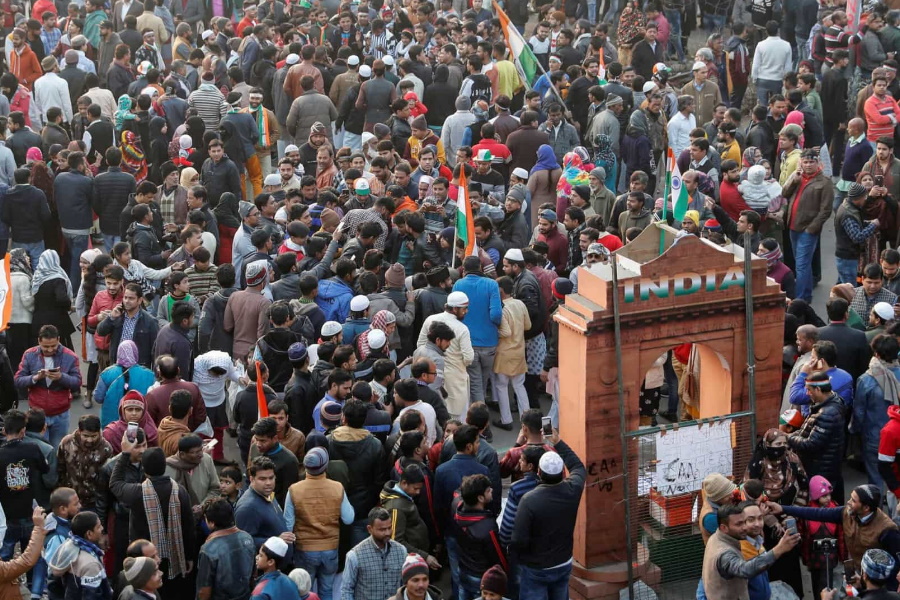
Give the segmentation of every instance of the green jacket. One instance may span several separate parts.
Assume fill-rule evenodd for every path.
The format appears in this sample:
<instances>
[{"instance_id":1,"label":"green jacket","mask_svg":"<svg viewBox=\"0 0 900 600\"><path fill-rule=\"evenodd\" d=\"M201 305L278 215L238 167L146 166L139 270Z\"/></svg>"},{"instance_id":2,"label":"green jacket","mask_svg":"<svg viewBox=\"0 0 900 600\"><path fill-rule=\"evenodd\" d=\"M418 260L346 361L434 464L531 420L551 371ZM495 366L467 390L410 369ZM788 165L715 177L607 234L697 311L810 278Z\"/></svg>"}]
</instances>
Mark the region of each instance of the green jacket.
<instances>
[{"instance_id":1,"label":"green jacket","mask_svg":"<svg viewBox=\"0 0 900 600\"><path fill-rule=\"evenodd\" d=\"M412 498L399 489L399 484L389 480L384 486L380 494L380 502L382 507L391 513L392 521L392 539L404 546L408 552L418 554L424 559L428 559L429 537L427 527L419 515L418 510Z\"/></svg>"}]
</instances>

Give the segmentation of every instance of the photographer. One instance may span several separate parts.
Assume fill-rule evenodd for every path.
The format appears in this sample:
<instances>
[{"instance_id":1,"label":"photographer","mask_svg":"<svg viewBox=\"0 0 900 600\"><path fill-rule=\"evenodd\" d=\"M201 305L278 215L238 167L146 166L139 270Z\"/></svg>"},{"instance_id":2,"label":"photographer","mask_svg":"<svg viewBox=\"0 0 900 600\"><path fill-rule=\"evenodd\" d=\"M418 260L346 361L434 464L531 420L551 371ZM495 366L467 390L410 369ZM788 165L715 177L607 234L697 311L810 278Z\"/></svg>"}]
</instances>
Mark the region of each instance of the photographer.
<instances>
[{"instance_id":1,"label":"photographer","mask_svg":"<svg viewBox=\"0 0 900 600\"><path fill-rule=\"evenodd\" d=\"M832 508L820 508L784 506L771 502L766 503L772 515L782 514L812 521L842 524L844 543L857 571L861 568L863 557L867 550L876 549L886 550L891 556L898 556L900 552L900 533L896 524L880 509L882 498L880 489L873 485L867 484L856 487L852 492L846 505ZM897 569L895 564L891 569L886 587L894 592L899 584L896 579Z\"/></svg>"},{"instance_id":2,"label":"photographer","mask_svg":"<svg viewBox=\"0 0 900 600\"><path fill-rule=\"evenodd\" d=\"M870 201L869 195L875 193L885 188L875 188L867 189L864 183L851 183L847 195L835 213L835 234L836 238L835 259L838 272L839 283L849 283L856 285L859 264L859 260L865 251L869 238L877 238L880 224L878 218L864 223L863 212ZM867 179L873 181L871 175L865 175L860 179Z\"/></svg>"}]
</instances>

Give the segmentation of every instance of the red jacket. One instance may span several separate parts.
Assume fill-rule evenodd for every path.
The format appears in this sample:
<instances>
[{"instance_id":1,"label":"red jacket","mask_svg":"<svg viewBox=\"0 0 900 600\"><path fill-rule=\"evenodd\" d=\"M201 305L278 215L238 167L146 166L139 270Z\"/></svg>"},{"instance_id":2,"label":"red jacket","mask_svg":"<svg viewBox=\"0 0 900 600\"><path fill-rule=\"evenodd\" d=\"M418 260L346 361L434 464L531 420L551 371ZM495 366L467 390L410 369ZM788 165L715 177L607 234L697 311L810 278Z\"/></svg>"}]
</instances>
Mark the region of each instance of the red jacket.
<instances>
[{"instance_id":1,"label":"red jacket","mask_svg":"<svg viewBox=\"0 0 900 600\"><path fill-rule=\"evenodd\" d=\"M103 310L111 310L116 306L122 304L122 293L114 298L109 294L108 290L102 290L96 294L87 317L88 326L95 329L100 322L99 315ZM102 336L94 332L94 340L98 350L108 350L110 346L110 335ZM115 357L111 357L114 364L115 362Z\"/></svg>"},{"instance_id":2,"label":"red jacket","mask_svg":"<svg viewBox=\"0 0 900 600\"><path fill-rule=\"evenodd\" d=\"M55 3L51 0L37 0L34 4L32 8L31 18L41 22L42 20L42 14L45 12L51 12L55 15L58 15Z\"/></svg>"},{"instance_id":3,"label":"red jacket","mask_svg":"<svg viewBox=\"0 0 900 600\"><path fill-rule=\"evenodd\" d=\"M15 50L11 51L9 56L10 62L9 69L11 73L17 77L19 82L26 87L29 91L33 89L33 85L36 80L43 75L39 60L32 49L27 44L23 46L21 54L17 53Z\"/></svg>"},{"instance_id":4,"label":"red jacket","mask_svg":"<svg viewBox=\"0 0 900 600\"><path fill-rule=\"evenodd\" d=\"M60 368L60 378L47 385L47 380L42 380L35 383L32 377L45 367L46 362L40 346L36 346L29 349L24 353L15 377L16 388L27 391L29 406L33 408L42 408L48 417L56 416L69 411L73 391L78 390L81 386L82 379L78 359L74 352L60 344L53 358L54 367Z\"/></svg>"}]
</instances>

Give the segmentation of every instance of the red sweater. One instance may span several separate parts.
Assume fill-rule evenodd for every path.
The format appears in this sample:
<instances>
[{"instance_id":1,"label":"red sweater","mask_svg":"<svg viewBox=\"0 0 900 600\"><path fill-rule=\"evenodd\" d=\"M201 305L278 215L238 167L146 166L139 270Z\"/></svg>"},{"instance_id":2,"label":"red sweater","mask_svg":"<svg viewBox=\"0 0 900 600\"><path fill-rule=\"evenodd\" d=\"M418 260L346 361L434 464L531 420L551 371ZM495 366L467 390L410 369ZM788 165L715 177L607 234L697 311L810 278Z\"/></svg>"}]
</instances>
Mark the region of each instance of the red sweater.
<instances>
[{"instance_id":1,"label":"red sweater","mask_svg":"<svg viewBox=\"0 0 900 600\"><path fill-rule=\"evenodd\" d=\"M738 189L736 184L729 182L727 179L722 181L720 188L720 202L721 206L733 221L738 221L741 211L746 210L753 210L746 203Z\"/></svg>"}]
</instances>

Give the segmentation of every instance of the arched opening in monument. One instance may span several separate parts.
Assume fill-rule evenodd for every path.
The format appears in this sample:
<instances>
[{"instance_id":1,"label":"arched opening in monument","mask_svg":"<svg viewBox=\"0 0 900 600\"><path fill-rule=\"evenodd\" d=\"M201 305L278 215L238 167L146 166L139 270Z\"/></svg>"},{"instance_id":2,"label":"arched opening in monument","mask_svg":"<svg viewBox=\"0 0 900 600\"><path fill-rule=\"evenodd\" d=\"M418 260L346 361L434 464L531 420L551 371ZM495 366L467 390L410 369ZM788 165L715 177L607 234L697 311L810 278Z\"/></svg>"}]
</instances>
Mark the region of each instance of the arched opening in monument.
<instances>
[{"instance_id":1,"label":"arched opening in monument","mask_svg":"<svg viewBox=\"0 0 900 600\"><path fill-rule=\"evenodd\" d=\"M639 427L650 427L664 424L709 418L731 413L731 392L732 378L729 365L724 356L706 344L683 342L661 348L655 347L641 351L641 365L645 367L644 376L640 383L639 406Z\"/></svg>"}]
</instances>

